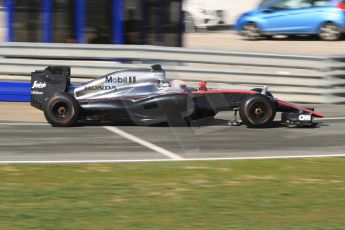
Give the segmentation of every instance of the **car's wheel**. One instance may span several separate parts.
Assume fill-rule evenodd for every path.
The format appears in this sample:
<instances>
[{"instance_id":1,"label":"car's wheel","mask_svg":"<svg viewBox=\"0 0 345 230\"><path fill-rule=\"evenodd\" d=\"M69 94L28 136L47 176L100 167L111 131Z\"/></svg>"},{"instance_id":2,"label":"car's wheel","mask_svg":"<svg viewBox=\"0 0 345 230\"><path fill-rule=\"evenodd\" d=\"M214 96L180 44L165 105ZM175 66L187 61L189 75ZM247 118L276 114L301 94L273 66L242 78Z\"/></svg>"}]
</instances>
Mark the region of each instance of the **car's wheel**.
<instances>
[{"instance_id":1,"label":"car's wheel","mask_svg":"<svg viewBox=\"0 0 345 230\"><path fill-rule=\"evenodd\" d=\"M254 23L252 22L248 23L243 27L243 28L242 32L243 36L249 40L256 40L260 38L261 34L259 27Z\"/></svg>"},{"instance_id":2,"label":"car's wheel","mask_svg":"<svg viewBox=\"0 0 345 230\"><path fill-rule=\"evenodd\" d=\"M263 128L268 127L271 125L276 113L276 109L274 104L273 103L270 99L263 95L257 94L253 95L251 95L245 99L242 103L240 107L240 111L239 111L241 119L246 126L247 124L247 127L254 128Z\"/></svg>"},{"instance_id":3,"label":"car's wheel","mask_svg":"<svg viewBox=\"0 0 345 230\"><path fill-rule=\"evenodd\" d=\"M341 33L338 27L333 23L329 22L322 25L319 32L319 36L322 40L329 41L335 41L340 39L341 35Z\"/></svg>"},{"instance_id":4,"label":"car's wheel","mask_svg":"<svg viewBox=\"0 0 345 230\"><path fill-rule=\"evenodd\" d=\"M77 121L79 116L80 108L78 102L71 96L67 93L63 92L65 93L59 93L49 98L48 99L45 105L44 112L45 117L46 119L52 126L57 127L66 127L74 125Z\"/></svg>"}]
</instances>

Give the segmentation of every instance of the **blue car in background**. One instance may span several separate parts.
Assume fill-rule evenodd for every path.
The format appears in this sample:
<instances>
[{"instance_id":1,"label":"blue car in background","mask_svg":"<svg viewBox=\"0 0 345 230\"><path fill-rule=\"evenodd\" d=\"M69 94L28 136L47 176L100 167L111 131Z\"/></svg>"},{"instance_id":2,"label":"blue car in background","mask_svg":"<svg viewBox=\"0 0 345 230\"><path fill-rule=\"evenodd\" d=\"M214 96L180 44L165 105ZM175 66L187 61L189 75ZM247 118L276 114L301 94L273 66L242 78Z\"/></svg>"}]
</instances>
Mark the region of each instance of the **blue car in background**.
<instances>
[{"instance_id":1,"label":"blue car in background","mask_svg":"<svg viewBox=\"0 0 345 230\"><path fill-rule=\"evenodd\" d=\"M244 13L238 20L236 26L237 31L248 39L253 40L263 37L270 38L274 35L319 35L320 38L324 40L331 41L339 40L345 31L345 0L274 0L268 1L266 0L257 8L251 11Z\"/></svg>"}]
</instances>

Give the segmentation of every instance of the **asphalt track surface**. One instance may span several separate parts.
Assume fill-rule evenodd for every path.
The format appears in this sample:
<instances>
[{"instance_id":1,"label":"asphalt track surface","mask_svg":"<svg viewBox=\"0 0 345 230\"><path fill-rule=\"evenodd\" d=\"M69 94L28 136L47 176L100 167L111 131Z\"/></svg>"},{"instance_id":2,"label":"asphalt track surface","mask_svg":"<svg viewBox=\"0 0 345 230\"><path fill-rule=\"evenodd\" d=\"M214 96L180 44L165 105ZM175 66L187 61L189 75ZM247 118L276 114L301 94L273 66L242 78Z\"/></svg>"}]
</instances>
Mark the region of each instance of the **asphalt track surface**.
<instances>
[{"instance_id":1,"label":"asphalt track surface","mask_svg":"<svg viewBox=\"0 0 345 230\"><path fill-rule=\"evenodd\" d=\"M270 158L315 156L345 156L345 105L314 105L318 111L326 114L326 119L321 121L317 128L292 128L282 127L277 123L274 128L264 129L249 129L244 126L236 127L229 126L228 122L232 117L232 113L220 113L213 122L200 124L194 127L173 127L165 126L143 127L127 125L123 126L85 125L69 128L53 128L45 122L5 121L0 121L0 163L23 162L43 162L47 163L64 162L111 162L176 160L213 159Z\"/></svg>"}]
</instances>

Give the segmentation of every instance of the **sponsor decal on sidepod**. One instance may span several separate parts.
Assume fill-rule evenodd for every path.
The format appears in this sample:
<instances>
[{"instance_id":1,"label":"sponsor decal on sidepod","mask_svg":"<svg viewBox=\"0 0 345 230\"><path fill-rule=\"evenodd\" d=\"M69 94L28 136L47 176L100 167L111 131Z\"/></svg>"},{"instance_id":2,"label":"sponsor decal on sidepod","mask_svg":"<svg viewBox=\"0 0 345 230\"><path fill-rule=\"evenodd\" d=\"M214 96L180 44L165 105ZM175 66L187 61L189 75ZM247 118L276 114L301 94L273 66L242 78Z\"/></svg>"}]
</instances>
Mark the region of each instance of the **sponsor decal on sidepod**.
<instances>
[{"instance_id":1,"label":"sponsor decal on sidepod","mask_svg":"<svg viewBox=\"0 0 345 230\"><path fill-rule=\"evenodd\" d=\"M116 77L106 76L105 83L119 83L123 84L130 83L136 83L136 78L135 76L125 77Z\"/></svg>"},{"instance_id":2,"label":"sponsor decal on sidepod","mask_svg":"<svg viewBox=\"0 0 345 230\"><path fill-rule=\"evenodd\" d=\"M85 90L94 91L100 91L104 90L105 91L112 90L116 90L116 87L114 86L87 86L86 85Z\"/></svg>"},{"instance_id":3,"label":"sponsor decal on sidepod","mask_svg":"<svg viewBox=\"0 0 345 230\"><path fill-rule=\"evenodd\" d=\"M34 81L32 88L32 89L36 89L34 88L38 89L42 89L46 87L46 83L44 82L42 82Z\"/></svg>"}]
</instances>

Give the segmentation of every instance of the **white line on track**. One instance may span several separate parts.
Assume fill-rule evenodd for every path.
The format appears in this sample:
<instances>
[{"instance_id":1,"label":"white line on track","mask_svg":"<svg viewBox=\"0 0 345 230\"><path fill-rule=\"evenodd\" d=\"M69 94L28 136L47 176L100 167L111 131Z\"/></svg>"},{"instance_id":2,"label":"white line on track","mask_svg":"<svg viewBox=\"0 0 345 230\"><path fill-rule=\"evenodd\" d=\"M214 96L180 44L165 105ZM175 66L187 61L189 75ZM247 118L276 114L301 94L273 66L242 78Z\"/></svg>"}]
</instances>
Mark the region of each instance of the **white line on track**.
<instances>
[{"instance_id":1,"label":"white line on track","mask_svg":"<svg viewBox=\"0 0 345 230\"><path fill-rule=\"evenodd\" d=\"M174 160L181 160L184 159L180 156L163 148L156 145L152 143L142 139L138 137L128 133L118 128L114 127L106 126L102 126L109 131L127 139L131 141L139 144L150 149L167 157Z\"/></svg>"},{"instance_id":2,"label":"white line on track","mask_svg":"<svg viewBox=\"0 0 345 230\"><path fill-rule=\"evenodd\" d=\"M96 163L147 163L152 162L150 163L159 162L179 162L202 161L220 161L251 160L263 160L286 159L299 159L318 158L341 157L345 157L345 154L332 154L328 155L304 155L296 156L298 155L286 156L273 156L251 157L240 157L218 158L195 158L173 159L152 159L130 160L64 160L58 161L60 160L34 161L0 161L0 164L72 164L91 163L89 164Z\"/></svg>"}]
</instances>

